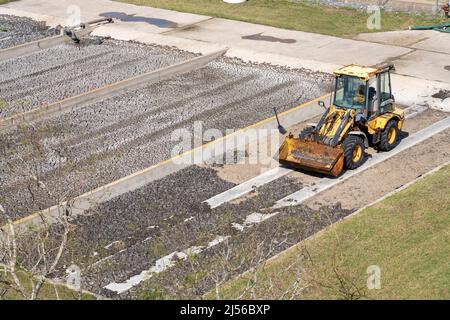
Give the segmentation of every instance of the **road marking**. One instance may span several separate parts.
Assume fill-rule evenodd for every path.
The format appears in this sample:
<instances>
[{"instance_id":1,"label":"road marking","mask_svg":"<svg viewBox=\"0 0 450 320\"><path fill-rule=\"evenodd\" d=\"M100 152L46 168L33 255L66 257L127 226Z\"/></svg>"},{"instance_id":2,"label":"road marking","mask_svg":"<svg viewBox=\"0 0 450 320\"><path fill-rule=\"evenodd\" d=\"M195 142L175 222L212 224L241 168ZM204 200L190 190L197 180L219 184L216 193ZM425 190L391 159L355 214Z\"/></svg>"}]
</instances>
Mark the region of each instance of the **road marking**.
<instances>
[{"instance_id":1,"label":"road marking","mask_svg":"<svg viewBox=\"0 0 450 320\"><path fill-rule=\"evenodd\" d=\"M227 49L225 49L194 58L154 70L109 84L71 97L20 113L9 116L0 120L0 132L11 130L21 125L27 124L30 122L39 122L53 117L62 115L84 107L88 104L91 105L99 101L103 101L107 99L130 91L144 88L152 84L156 83L194 71L204 67L214 60L222 56L226 53Z\"/></svg>"},{"instance_id":2,"label":"road marking","mask_svg":"<svg viewBox=\"0 0 450 320\"><path fill-rule=\"evenodd\" d=\"M239 231L243 231L245 228L249 228L266 220L278 214L279 214L279 212L275 212L267 214L263 214L256 212L253 213L247 216L243 224L233 223L232 224L233 227Z\"/></svg>"},{"instance_id":3,"label":"road marking","mask_svg":"<svg viewBox=\"0 0 450 320\"><path fill-rule=\"evenodd\" d=\"M208 243L207 246L194 246L180 252L176 251L169 254L157 260L154 265L149 270L145 270L138 274L131 277L123 282L119 283L113 282L103 287L104 288L117 293L120 294L125 292L136 286L145 280L151 277L155 274L163 272L170 268L174 267L176 264L176 259L182 260L186 260L189 256L194 254L198 254L205 250L213 247L221 243L229 238L229 236L217 236L216 238Z\"/></svg>"},{"instance_id":4,"label":"road marking","mask_svg":"<svg viewBox=\"0 0 450 320\"><path fill-rule=\"evenodd\" d=\"M249 193L259 187L277 179L287 174L293 170L283 167L275 167L247 181L232 188L209 199L205 201L209 206L213 209L227 202L229 202L242 196Z\"/></svg>"}]
</instances>

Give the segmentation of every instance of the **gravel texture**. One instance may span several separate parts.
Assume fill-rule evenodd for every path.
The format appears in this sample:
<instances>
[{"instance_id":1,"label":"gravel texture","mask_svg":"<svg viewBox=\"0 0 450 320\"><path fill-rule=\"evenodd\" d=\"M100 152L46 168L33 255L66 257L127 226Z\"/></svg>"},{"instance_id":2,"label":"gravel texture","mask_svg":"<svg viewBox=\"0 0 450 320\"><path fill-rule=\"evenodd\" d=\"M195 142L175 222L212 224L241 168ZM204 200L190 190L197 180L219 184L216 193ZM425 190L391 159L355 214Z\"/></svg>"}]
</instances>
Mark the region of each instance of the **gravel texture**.
<instances>
[{"instance_id":1,"label":"gravel texture","mask_svg":"<svg viewBox=\"0 0 450 320\"><path fill-rule=\"evenodd\" d=\"M120 81L135 76L189 59L194 57L193 54L161 47L109 40L85 38L80 45L72 44L65 44L57 46L29 55L8 60L0 63L0 100L2 104L0 111L0 117L6 117L51 103Z\"/></svg>"},{"instance_id":2,"label":"gravel texture","mask_svg":"<svg viewBox=\"0 0 450 320\"><path fill-rule=\"evenodd\" d=\"M30 179L23 176L24 168L38 169L38 174L53 194L65 193L71 195L78 195L169 158L173 148L180 142L170 139L175 129L186 129L192 133L194 121L202 121L204 130L214 128L222 131L244 127L273 115L273 106L282 111L319 96L326 91L329 79L328 75L311 73L304 70L291 70L265 65L245 64L239 61L222 58L197 71L93 104L45 122L38 129L30 128L8 133L0 136L5 156L0 159L0 183L2 187L4 204L14 216L21 216L39 209L48 207L56 202L31 183ZM20 164L14 172L8 168L6 163Z\"/></svg>"},{"instance_id":3,"label":"gravel texture","mask_svg":"<svg viewBox=\"0 0 450 320\"><path fill-rule=\"evenodd\" d=\"M296 206L282 209L276 216L242 232L238 232L226 241L211 249L202 252L186 261L178 261L176 266L154 276L120 296L112 296L113 298L128 299L152 299L155 293L155 288L160 295L167 299L202 299L203 295L214 289L217 281L227 281L263 263L268 259L305 239L321 230L327 226L349 215L353 211L342 209L339 203L314 210L304 206Z\"/></svg>"},{"instance_id":4,"label":"gravel texture","mask_svg":"<svg viewBox=\"0 0 450 320\"><path fill-rule=\"evenodd\" d=\"M83 268L83 284L86 289L115 298L133 298L140 297L149 285L143 283L130 291L118 296L103 287L112 282L122 282L152 267L158 259L175 251L182 251L193 246L205 246L218 235L231 236L228 244L231 249L230 261L245 251L250 259L229 277L251 266L251 257L255 255L256 243L265 239L265 254L273 255L316 231L329 223L350 213L337 207L332 209L328 208L314 211L301 207L278 209L279 215L243 232L233 227L234 223L242 224L248 215L254 212L271 213L271 207L275 201L301 188L301 182L285 176L274 182L257 189L252 196L237 204L229 203L212 210L201 202L212 196L232 187L234 185L219 178L215 170L192 166L133 192L128 193L100 205L88 215L76 218L75 223L77 231L73 234L62 264L67 265L75 263ZM183 283L186 275L194 271L191 264L177 264L178 265L152 279L151 283L163 286L171 297L184 298L195 298L209 290L213 284L210 277L202 277L195 286L188 286L180 291L172 283ZM216 248L207 250L200 254L199 262L195 266L195 271L206 273L214 271L214 265L221 256L224 246L220 245ZM279 244L273 248L274 242Z\"/></svg>"},{"instance_id":5,"label":"gravel texture","mask_svg":"<svg viewBox=\"0 0 450 320\"><path fill-rule=\"evenodd\" d=\"M60 32L53 28L48 28L44 22L37 22L29 18L0 14L0 49L4 49L43 38L58 35Z\"/></svg>"}]
</instances>

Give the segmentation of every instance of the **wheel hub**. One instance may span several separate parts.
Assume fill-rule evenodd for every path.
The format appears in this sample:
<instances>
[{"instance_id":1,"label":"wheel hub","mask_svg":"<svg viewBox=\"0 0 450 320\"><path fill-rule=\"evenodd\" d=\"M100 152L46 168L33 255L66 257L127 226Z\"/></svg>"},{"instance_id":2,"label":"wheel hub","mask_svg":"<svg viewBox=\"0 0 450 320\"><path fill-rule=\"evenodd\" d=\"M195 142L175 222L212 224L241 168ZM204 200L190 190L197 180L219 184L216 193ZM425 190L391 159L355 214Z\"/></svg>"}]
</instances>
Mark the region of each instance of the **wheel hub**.
<instances>
[{"instance_id":1,"label":"wheel hub","mask_svg":"<svg viewBox=\"0 0 450 320\"><path fill-rule=\"evenodd\" d=\"M362 153L362 149L360 145L356 145L353 151L352 156L352 160L355 164L357 162L361 159Z\"/></svg>"}]
</instances>

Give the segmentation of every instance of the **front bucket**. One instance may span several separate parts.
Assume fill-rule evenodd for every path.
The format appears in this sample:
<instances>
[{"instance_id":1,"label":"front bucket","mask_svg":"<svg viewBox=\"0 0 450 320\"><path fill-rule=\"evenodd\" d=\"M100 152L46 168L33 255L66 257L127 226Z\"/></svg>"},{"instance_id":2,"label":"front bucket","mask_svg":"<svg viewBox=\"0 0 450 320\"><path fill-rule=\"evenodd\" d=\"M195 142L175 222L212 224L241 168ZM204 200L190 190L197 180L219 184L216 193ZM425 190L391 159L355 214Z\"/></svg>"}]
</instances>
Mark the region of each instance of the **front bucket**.
<instances>
[{"instance_id":1,"label":"front bucket","mask_svg":"<svg viewBox=\"0 0 450 320\"><path fill-rule=\"evenodd\" d=\"M337 177L342 173L344 166L344 155L343 151L340 147L335 148L312 141L305 141L300 139L287 137L285 140L279 150L279 163L301 169L327 174Z\"/></svg>"}]
</instances>

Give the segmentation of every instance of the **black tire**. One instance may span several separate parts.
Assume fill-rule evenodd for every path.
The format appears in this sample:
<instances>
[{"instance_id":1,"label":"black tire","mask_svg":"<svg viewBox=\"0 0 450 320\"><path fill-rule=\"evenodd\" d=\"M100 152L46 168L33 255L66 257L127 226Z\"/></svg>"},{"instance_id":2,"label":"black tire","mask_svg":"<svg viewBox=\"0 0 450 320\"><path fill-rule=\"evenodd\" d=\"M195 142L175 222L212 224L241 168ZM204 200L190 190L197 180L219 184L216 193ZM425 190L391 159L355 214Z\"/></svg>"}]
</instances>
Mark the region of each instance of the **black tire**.
<instances>
[{"instance_id":1,"label":"black tire","mask_svg":"<svg viewBox=\"0 0 450 320\"><path fill-rule=\"evenodd\" d=\"M306 140L310 137L314 130L314 127L307 127L303 129L299 135L299 138L302 140Z\"/></svg>"},{"instance_id":2,"label":"black tire","mask_svg":"<svg viewBox=\"0 0 450 320\"><path fill-rule=\"evenodd\" d=\"M383 151L389 151L393 149L399 144L400 140L400 131L398 128L398 121L393 119L387 123L387 124L381 135L380 143L378 145L377 149ZM393 137L390 135L394 134L395 136Z\"/></svg>"},{"instance_id":3,"label":"black tire","mask_svg":"<svg viewBox=\"0 0 450 320\"><path fill-rule=\"evenodd\" d=\"M357 168L361 166L364 162L366 157L364 141L361 137L354 135L348 135L343 142L342 147L344 151L345 163L345 168L352 170ZM358 147L360 152L358 153ZM359 158L357 155L359 154Z\"/></svg>"}]
</instances>

